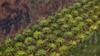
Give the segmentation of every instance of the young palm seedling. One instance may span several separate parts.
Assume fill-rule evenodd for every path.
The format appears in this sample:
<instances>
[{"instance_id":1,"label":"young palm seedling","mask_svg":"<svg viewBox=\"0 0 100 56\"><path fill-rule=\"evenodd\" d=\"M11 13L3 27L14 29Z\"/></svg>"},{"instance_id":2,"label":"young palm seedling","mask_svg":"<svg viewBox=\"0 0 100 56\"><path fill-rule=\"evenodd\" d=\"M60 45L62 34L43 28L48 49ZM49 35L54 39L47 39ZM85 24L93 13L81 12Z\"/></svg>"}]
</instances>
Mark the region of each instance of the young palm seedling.
<instances>
[{"instance_id":1,"label":"young palm seedling","mask_svg":"<svg viewBox=\"0 0 100 56\"><path fill-rule=\"evenodd\" d=\"M41 29L40 25L36 24L34 25L33 25L32 29L33 33L35 31L40 31Z\"/></svg>"},{"instance_id":2,"label":"young palm seedling","mask_svg":"<svg viewBox=\"0 0 100 56\"><path fill-rule=\"evenodd\" d=\"M56 48L57 47L55 43L49 43L48 46L48 51L54 51Z\"/></svg>"},{"instance_id":3,"label":"young palm seedling","mask_svg":"<svg viewBox=\"0 0 100 56\"><path fill-rule=\"evenodd\" d=\"M61 55L65 55L68 50L68 46L64 45L60 47L59 50L59 51Z\"/></svg>"},{"instance_id":4,"label":"young palm seedling","mask_svg":"<svg viewBox=\"0 0 100 56\"><path fill-rule=\"evenodd\" d=\"M43 33L50 33L51 31L52 30L48 27L44 27L42 30Z\"/></svg>"},{"instance_id":5,"label":"young palm seedling","mask_svg":"<svg viewBox=\"0 0 100 56\"><path fill-rule=\"evenodd\" d=\"M56 41L56 45L60 46L64 44L65 40L66 39L59 37L61 38L58 38L54 41Z\"/></svg>"},{"instance_id":6,"label":"young palm seedling","mask_svg":"<svg viewBox=\"0 0 100 56\"><path fill-rule=\"evenodd\" d=\"M25 38L25 42L24 40L25 44L27 44L28 45L33 43L33 38L32 37L29 37Z\"/></svg>"},{"instance_id":7,"label":"young palm seedling","mask_svg":"<svg viewBox=\"0 0 100 56\"><path fill-rule=\"evenodd\" d=\"M55 39L57 37L52 34L47 34L46 37L47 38L49 42L53 42Z\"/></svg>"},{"instance_id":8,"label":"young palm seedling","mask_svg":"<svg viewBox=\"0 0 100 56\"><path fill-rule=\"evenodd\" d=\"M60 18L60 19L57 20L57 22L60 26L61 25L63 24L66 23L65 19Z\"/></svg>"},{"instance_id":9,"label":"young palm seedling","mask_svg":"<svg viewBox=\"0 0 100 56\"><path fill-rule=\"evenodd\" d=\"M22 50L24 45L23 44L22 42L18 42L14 44L16 45L14 46L16 50Z\"/></svg>"},{"instance_id":10,"label":"young palm seedling","mask_svg":"<svg viewBox=\"0 0 100 56\"><path fill-rule=\"evenodd\" d=\"M6 47L8 48L5 50L5 56L13 56L14 52L14 48L10 47Z\"/></svg>"},{"instance_id":11,"label":"young palm seedling","mask_svg":"<svg viewBox=\"0 0 100 56\"><path fill-rule=\"evenodd\" d=\"M43 46L43 45L45 42L45 40L39 39L39 41L38 39L36 43L38 47L39 45L39 47Z\"/></svg>"},{"instance_id":12,"label":"young palm seedling","mask_svg":"<svg viewBox=\"0 0 100 56\"><path fill-rule=\"evenodd\" d=\"M51 26L51 29L58 29L59 27L57 23L53 23L49 26Z\"/></svg>"},{"instance_id":13,"label":"young palm seedling","mask_svg":"<svg viewBox=\"0 0 100 56\"><path fill-rule=\"evenodd\" d=\"M61 13L57 13L55 16L56 19L62 18L60 17L62 16Z\"/></svg>"},{"instance_id":14,"label":"young palm seedling","mask_svg":"<svg viewBox=\"0 0 100 56\"><path fill-rule=\"evenodd\" d=\"M23 35L21 34L16 34L15 38L13 39L18 42L22 42L24 39Z\"/></svg>"},{"instance_id":15,"label":"young palm seedling","mask_svg":"<svg viewBox=\"0 0 100 56\"><path fill-rule=\"evenodd\" d=\"M24 37L28 36L31 36L32 35L32 31L29 29L25 29L27 30L24 30L22 34L26 36Z\"/></svg>"},{"instance_id":16,"label":"young palm seedling","mask_svg":"<svg viewBox=\"0 0 100 56\"><path fill-rule=\"evenodd\" d=\"M82 17L78 16L74 18L78 21L82 21L84 19Z\"/></svg>"},{"instance_id":17,"label":"young palm seedling","mask_svg":"<svg viewBox=\"0 0 100 56\"><path fill-rule=\"evenodd\" d=\"M35 50L36 52L36 47L32 45L31 45L27 47L27 52L30 53L34 54Z\"/></svg>"},{"instance_id":18,"label":"young palm seedling","mask_svg":"<svg viewBox=\"0 0 100 56\"><path fill-rule=\"evenodd\" d=\"M33 34L33 39L34 37L37 41L37 39L41 39L43 37L43 33L40 31L35 31Z\"/></svg>"},{"instance_id":19,"label":"young palm seedling","mask_svg":"<svg viewBox=\"0 0 100 56\"><path fill-rule=\"evenodd\" d=\"M55 17L51 16L49 16L48 19L49 23L53 23L57 21L56 20Z\"/></svg>"},{"instance_id":20,"label":"young palm seedling","mask_svg":"<svg viewBox=\"0 0 100 56\"><path fill-rule=\"evenodd\" d=\"M26 52L24 51L20 51L22 50L18 51L17 52L15 56L27 56Z\"/></svg>"},{"instance_id":21,"label":"young palm seedling","mask_svg":"<svg viewBox=\"0 0 100 56\"><path fill-rule=\"evenodd\" d=\"M36 54L36 56L46 56L47 53L46 50L42 49L39 49Z\"/></svg>"},{"instance_id":22,"label":"young palm seedling","mask_svg":"<svg viewBox=\"0 0 100 56\"><path fill-rule=\"evenodd\" d=\"M68 31L70 27L68 24L64 24L61 26L61 30L66 31Z\"/></svg>"},{"instance_id":23,"label":"young palm seedling","mask_svg":"<svg viewBox=\"0 0 100 56\"><path fill-rule=\"evenodd\" d=\"M83 31L86 30L87 25L86 24L85 22L79 22L78 26L82 32Z\"/></svg>"},{"instance_id":24,"label":"young palm seedling","mask_svg":"<svg viewBox=\"0 0 100 56\"><path fill-rule=\"evenodd\" d=\"M81 34L83 33L79 34L78 34L77 38L82 42L85 40L87 35L85 34Z\"/></svg>"},{"instance_id":25,"label":"young palm seedling","mask_svg":"<svg viewBox=\"0 0 100 56\"><path fill-rule=\"evenodd\" d=\"M87 24L89 25L93 24L93 20L91 18L87 18L86 21Z\"/></svg>"},{"instance_id":26,"label":"young palm seedling","mask_svg":"<svg viewBox=\"0 0 100 56\"><path fill-rule=\"evenodd\" d=\"M47 26L49 23L49 21L45 19L41 19L43 20L40 20L39 25L43 26Z\"/></svg>"},{"instance_id":27,"label":"young palm seedling","mask_svg":"<svg viewBox=\"0 0 100 56\"><path fill-rule=\"evenodd\" d=\"M91 20L97 21L99 19L98 16L94 15L93 14L91 18L93 19Z\"/></svg>"},{"instance_id":28,"label":"young palm seedling","mask_svg":"<svg viewBox=\"0 0 100 56\"><path fill-rule=\"evenodd\" d=\"M53 54L52 52L50 56L60 56L60 54L56 52L53 52Z\"/></svg>"},{"instance_id":29,"label":"young palm seedling","mask_svg":"<svg viewBox=\"0 0 100 56\"><path fill-rule=\"evenodd\" d=\"M13 46L13 40L9 38L5 40L5 45L8 47Z\"/></svg>"},{"instance_id":30,"label":"young palm seedling","mask_svg":"<svg viewBox=\"0 0 100 56\"><path fill-rule=\"evenodd\" d=\"M70 43L73 47L74 46L78 43L76 41L72 40L71 39Z\"/></svg>"},{"instance_id":31,"label":"young palm seedling","mask_svg":"<svg viewBox=\"0 0 100 56\"><path fill-rule=\"evenodd\" d=\"M53 34L57 36L61 36L62 31L60 30L55 30L54 29Z\"/></svg>"},{"instance_id":32,"label":"young palm seedling","mask_svg":"<svg viewBox=\"0 0 100 56\"><path fill-rule=\"evenodd\" d=\"M78 34L80 30L80 28L78 27L74 27L70 30L75 34Z\"/></svg>"},{"instance_id":33,"label":"young palm seedling","mask_svg":"<svg viewBox=\"0 0 100 56\"><path fill-rule=\"evenodd\" d=\"M66 32L63 34L65 38L67 38L72 39L74 34L75 33L69 31L67 32Z\"/></svg>"},{"instance_id":34,"label":"young palm seedling","mask_svg":"<svg viewBox=\"0 0 100 56\"><path fill-rule=\"evenodd\" d=\"M71 13L73 16L74 17L79 15L79 12L75 10L74 9Z\"/></svg>"}]
</instances>

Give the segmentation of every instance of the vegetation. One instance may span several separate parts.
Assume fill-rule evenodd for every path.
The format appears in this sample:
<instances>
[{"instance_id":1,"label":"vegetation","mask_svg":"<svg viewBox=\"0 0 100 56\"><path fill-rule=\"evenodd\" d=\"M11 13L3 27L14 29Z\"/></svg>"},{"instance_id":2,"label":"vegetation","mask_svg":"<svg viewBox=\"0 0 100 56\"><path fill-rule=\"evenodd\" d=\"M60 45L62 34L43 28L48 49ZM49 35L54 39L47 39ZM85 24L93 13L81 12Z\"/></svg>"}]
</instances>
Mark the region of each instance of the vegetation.
<instances>
[{"instance_id":1,"label":"vegetation","mask_svg":"<svg viewBox=\"0 0 100 56\"><path fill-rule=\"evenodd\" d=\"M28 55L33 56L67 56L69 52L70 49L76 45L81 42L83 42L87 39L90 34L96 31L100 28L100 18L99 20L100 14L100 10L99 12L100 6L99 8L100 4L98 1L100 0L80 0L80 2L78 2L72 6L71 6L68 8L66 8L59 13L56 14L56 15L48 17L47 19L40 20L40 22L35 25L33 25L32 29L28 29L24 30L22 34L15 34L17 35L13 38L15 39L8 39L4 42L6 43L1 45L2 49L0 49L0 55L3 56L30 56ZM92 10L89 10L90 9Z\"/></svg>"}]
</instances>

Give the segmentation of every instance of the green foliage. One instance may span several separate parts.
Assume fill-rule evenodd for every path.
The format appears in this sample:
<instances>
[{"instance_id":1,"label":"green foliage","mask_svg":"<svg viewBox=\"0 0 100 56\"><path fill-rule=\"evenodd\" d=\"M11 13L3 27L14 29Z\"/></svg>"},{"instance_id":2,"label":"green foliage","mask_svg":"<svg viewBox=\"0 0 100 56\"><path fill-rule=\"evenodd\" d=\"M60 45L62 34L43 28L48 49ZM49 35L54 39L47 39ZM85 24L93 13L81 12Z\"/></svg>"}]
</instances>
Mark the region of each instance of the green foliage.
<instances>
[{"instance_id":1,"label":"green foliage","mask_svg":"<svg viewBox=\"0 0 100 56\"><path fill-rule=\"evenodd\" d=\"M42 26L47 26L49 23L49 21L45 19L41 20L40 20L39 24Z\"/></svg>"},{"instance_id":2,"label":"green foliage","mask_svg":"<svg viewBox=\"0 0 100 56\"><path fill-rule=\"evenodd\" d=\"M57 46L55 45L57 44L51 43L48 44L48 49L53 50L55 50Z\"/></svg>"},{"instance_id":3,"label":"green foliage","mask_svg":"<svg viewBox=\"0 0 100 56\"><path fill-rule=\"evenodd\" d=\"M32 53L34 53L36 49L36 47L32 45L27 47L27 52Z\"/></svg>"},{"instance_id":4,"label":"green foliage","mask_svg":"<svg viewBox=\"0 0 100 56\"><path fill-rule=\"evenodd\" d=\"M33 37L36 39L39 39L43 37L43 33L39 31L37 31L33 33Z\"/></svg>"},{"instance_id":5,"label":"green foliage","mask_svg":"<svg viewBox=\"0 0 100 56\"><path fill-rule=\"evenodd\" d=\"M60 54L55 52L53 52L53 54L52 52L50 56L60 56Z\"/></svg>"},{"instance_id":6,"label":"green foliage","mask_svg":"<svg viewBox=\"0 0 100 56\"><path fill-rule=\"evenodd\" d=\"M80 1L67 8L63 9L61 12L54 14L56 15L50 16L46 19L41 19L38 23L33 25L31 29L26 29L21 33L17 34L12 38L14 39L11 39L9 38L5 40L4 45L3 43L1 47L0 45L0 55L3 56L68 56L68 55L70 48L75 46L79 43L81 43L87 40L88 36L92 34L91 33L98 31L98 30L100 27L100 18L99 20L100 16L100 5L98 1L99 0L80 0ZM42 1L38 1L39 3L44 2ZM34 1L33 0L30 2L34 3Z\"/></svg>"},{"instance_id":7,"label":"green foliage","mask_svg":"<svg viewBox=\"0 0 100 56\"><path fill-rule=\"evenodd\" d=\"M27 56L25 51L18 51L15 56Z\"/></svg>"},{"instance_id":8,"label":"green foliage","mask_svg":"<svg viewBox=\"0 0 100 56\"><path fill-rule=\"evenodd\" d=\"M5 41L5 45L8 47L13 45L13 40L9 38L10 39L6 39Z\"/></svg>"},{"instance_id":9,"label":"green foliage","mask_svg":"<svg viewBox=\"0 0 100 56\"><path fill-rule=\"evenodd\" d=\"M19 41L19 42L23 41L24 38L22 34L16 34L15 39L14 37L15 41Z\"/></svg>"},{"instance_id":10,"label":"green foliage","mask_svg":"<svg viewBox=\"0 0 100 56\"><path fill-rule=\"evenodd\" d=\"M33 38L32 37L28 37L26 38L25 39L25 44L32 44L33 42Z\"/></svg>"},{"instance_id":11,"label":"green foliage","mask_svg":"<svg viewBox=\"0 0 100 56\"><path fill-rule=\"evenodd\" d=\"M39 49L36 54L38 56L46 56L46 52L47 53L45 50L41 49Z\"/></svg>"}]
</instances>

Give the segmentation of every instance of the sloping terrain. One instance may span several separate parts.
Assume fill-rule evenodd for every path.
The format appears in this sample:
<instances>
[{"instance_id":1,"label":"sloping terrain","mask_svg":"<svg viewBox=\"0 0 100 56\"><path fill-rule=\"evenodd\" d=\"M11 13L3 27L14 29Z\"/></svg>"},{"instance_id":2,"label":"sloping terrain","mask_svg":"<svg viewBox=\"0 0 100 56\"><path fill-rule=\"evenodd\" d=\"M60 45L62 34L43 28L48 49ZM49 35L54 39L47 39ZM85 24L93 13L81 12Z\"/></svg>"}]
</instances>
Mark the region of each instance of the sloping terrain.
<instances>
[{"instance_id":1,"label":"sloping terrain","mask_svg":"<svg viewBox=\"0 0 100 56\"><path fill-rule=\"evenodd\" d=\"M23 33L16 34L13 38L9 38L5 40L4 44L1 44L0 49L0 55L3 56L68 56L69 50L74 47L80 43L82 43L87 40L92 33L94 34L96 32L100 29L100 5L99 0L82 0L78 2L73 5L68 7L69 8L65 8L61 11L52 16L49 16L49 17L45 19L45 18L40 20L39 22L33 25L31 29L27 29L22 32Z\"/></svg>"},{"instance_id":2,"label":"sloping terrain","mask_svg":"<svg viewBox=\"0 0 100 56\"><path fill-rule=\"evenodd\" d=\"M15 33L19 32L17 33L19 33L23 31L23 29L31 27L31 25L32 25L38 20L43 17L48 17L50 15L56 14L54 13L56 12L62 9L62 8L72 4L76 1L78 0L59 0L61 1L56 0L50 1L52 0L0 0L0 39L2 40L6 38L4 37L11 37L15 35Z\"/></svg>"},{"instance_id":3,"label":"sloping terrain","mask_svg":"<svg viewBox=\"0 0 100 56\"><path fill-rule=\"evenodd\" d=\"M11 33L14 33L18 30L20 30L20 27L25 27L25 25L27 25L30 21L30 19L29 10L30 12L29 8L30 6L29 5L30 1L28 0L0 0L0 39L1 39L5 38L8 33L12 35L14 35Z\"/></svg>"}]
</instances>

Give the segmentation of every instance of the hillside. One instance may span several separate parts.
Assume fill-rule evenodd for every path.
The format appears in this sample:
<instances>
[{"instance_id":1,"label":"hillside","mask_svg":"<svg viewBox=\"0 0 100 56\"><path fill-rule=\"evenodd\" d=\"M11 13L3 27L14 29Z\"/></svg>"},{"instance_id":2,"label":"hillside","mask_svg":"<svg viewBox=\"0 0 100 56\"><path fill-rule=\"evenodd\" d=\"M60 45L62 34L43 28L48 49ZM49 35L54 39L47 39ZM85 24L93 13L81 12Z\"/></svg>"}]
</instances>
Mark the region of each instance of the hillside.
<instances>
[{"instance_id":1,"label":"hillside","mask_svg":"<svg viewBox=\"0 0 100 56\"><path fill-rule=\"evenodd\" d=\"M43 1L39 0L0 0L0 38L2 41L7 37L12 37L17 33L19 33L23 31L23 29L31 27L33 24L37 22L40 18L47 17L51 15L53 15L56 13L54 12L59 12L62 8L66 7L74 3L76 0L59 0L61 1L56 0L50 1L52 0L41 0Z\"/></svg>"},{"instance_id":2,"label":"hillside","mask_svg":"<svg viewBox=\"0 0 100 56\"><path fill-rule=\"evenodd\" d=\"M77 54L79 50L72 49L74 48L78 48L77 46L81 44L83 44L91 39L90 42L90 44L97 43L98 43L97 38L99 41L99 37L98 39L97 35L99 36L100 22L100 5L99 0L81 0L66 8L64 8L60 11L56 13L55 14L48 17L44 17L40 19L39 20L38 22L33 25L31 25L31 28L27 29L23 29L25 30L20 33L18 33L12 38L8 38L3 42L5 43L1 43L0 48L0 55L3 56L76 56L86 56L86 53L91 52L92 53L94 53L91 48L93 48L98 49L95 53L98 54L98 51L100 49L95 47L100 47L100 46L95 46L91 45L89 46L89 43L87 49L86 46L85 47L85 52L79 55ZM91 56L91 54L88 54L88 56ZM88 52L86 52L86 50L88 50ZM33 20L32 22L34 22ZM82 48L84 48L83 46ZM71 52L72 50L72 54ZM75 52L77 53L74 53Z\"/></svg>"}]
</instances>

